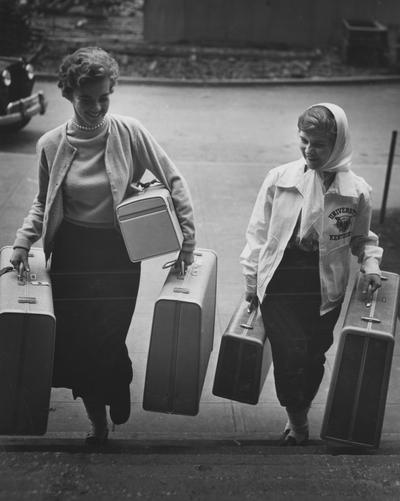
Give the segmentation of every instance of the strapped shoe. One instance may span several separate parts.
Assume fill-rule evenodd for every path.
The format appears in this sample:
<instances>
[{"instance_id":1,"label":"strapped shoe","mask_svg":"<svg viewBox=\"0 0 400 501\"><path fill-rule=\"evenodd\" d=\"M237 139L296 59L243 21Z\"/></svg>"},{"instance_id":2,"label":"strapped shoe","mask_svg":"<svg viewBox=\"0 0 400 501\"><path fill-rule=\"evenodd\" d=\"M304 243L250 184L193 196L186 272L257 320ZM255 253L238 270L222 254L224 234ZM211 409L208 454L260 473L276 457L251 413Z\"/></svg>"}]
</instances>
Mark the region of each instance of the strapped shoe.
<instances>
[{"instance_id":1,"label":"strapped shoe","mask_svg":"<svg viewBox=\"0 0 400 501\"><path fill-rule=\"evenodd\" d=\"M309 437L309 432L308 427L303 430L305 431L298 432L291 429L288 422L285 427L284 431L281 436L279 445L284 446L302 446L307 444Z\"/></svg>"}]
</instances>

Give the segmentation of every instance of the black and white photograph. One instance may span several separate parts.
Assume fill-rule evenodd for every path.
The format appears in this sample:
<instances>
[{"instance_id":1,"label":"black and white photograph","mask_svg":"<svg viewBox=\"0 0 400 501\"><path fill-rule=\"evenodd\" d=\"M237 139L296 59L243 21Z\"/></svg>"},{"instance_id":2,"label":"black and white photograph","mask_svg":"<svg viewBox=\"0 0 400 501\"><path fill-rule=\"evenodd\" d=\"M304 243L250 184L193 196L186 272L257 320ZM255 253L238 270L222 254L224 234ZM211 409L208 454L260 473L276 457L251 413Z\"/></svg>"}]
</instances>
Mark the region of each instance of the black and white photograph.
<instances>
[{"instance_id":1,"label":"black and white photograph","mask_svg":"<svg viewBox=\"0 0 400 501\"><path fill-rule=\"evenodd\" d=\"M396 500L400 498L400 142L400 4L399 0L0 0L0 501L147 500L206 501L317 500Z\"/></svg>"}]
</instances>

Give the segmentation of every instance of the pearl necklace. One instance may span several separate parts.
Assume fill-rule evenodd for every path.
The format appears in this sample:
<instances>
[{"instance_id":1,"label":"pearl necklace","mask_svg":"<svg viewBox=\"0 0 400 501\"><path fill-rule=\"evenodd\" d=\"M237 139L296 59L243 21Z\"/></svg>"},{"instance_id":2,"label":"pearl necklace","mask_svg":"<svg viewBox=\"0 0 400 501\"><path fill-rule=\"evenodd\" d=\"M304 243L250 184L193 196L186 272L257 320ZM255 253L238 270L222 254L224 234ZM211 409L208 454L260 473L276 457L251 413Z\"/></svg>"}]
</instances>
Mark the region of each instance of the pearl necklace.
<instances>
[{"instance_id":1,"label":"pearl necklace","mask_svg":"<svg viewBox=\"0 0 400 501\"><path fill-rule=\"evenodd\" d=\"M97 125L93 126L84 126L78 123L73 119L71 119L71 122L79 129L83 131L94 131L105 125L106 120L105 116Z\"/></svg>"}]
</instances>

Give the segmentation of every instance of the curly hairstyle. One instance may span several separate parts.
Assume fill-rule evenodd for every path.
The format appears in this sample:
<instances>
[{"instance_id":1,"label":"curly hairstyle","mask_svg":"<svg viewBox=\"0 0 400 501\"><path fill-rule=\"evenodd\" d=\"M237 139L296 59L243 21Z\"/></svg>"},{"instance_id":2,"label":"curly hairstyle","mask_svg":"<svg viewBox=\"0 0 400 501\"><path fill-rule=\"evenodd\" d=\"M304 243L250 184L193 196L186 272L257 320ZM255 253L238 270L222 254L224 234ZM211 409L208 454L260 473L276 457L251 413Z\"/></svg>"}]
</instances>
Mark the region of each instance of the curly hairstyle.
<instances>
[{"instance_id":1,"label":"curly hairstyle","mask_svg":"<svg viewBox=\"0 0 400 501\"><path fill-rule=\"evenodd\" d=\"M63 59L58 71L58 86L62 91L62 95L68 99L74 90L80 86L85 82L106 77L110 78L111 90L114 86L119 76L119 69L117 61L108 53L102 49L97 47L85 47L77 50L73 53L68 55Z\"/></svg>"},{"instance_id":2,"label":"curly hairstyle","mask_svg":"<svg viewBox=\"0 0 400 501\"><path fill-rule=\"evenodd\" d=\"M308 132L314 131L326 133L331 139L335 139L337 134L337 127L335 118L332 112L324 106L316 105L318 106L313 106L307 109L299 116L297 124L299 131Z\"/></svg>"}]
</instances>

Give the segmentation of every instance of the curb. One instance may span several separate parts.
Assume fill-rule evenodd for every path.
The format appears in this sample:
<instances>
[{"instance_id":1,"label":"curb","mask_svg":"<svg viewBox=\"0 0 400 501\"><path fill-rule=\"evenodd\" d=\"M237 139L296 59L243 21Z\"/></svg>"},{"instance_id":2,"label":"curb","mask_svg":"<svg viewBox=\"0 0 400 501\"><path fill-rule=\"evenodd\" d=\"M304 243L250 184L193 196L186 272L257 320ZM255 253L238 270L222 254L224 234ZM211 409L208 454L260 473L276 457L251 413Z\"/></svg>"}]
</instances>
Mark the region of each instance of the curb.
<instances>
[{"instance_id":1,"label":"curb","mask_svg":"<svg viewBox=\"0 0 400 501\"><path fill-rule=\"evenodd\" d=\"M99 452L117 454L174 454L181 455L194 454L199 456L212 454L225 455L247 455L260 454L272 456L292 455L313 456L336 456L340 455L363 456L387 456L400 455L400 450L398 442L383 443L380 449L372 449L338 446L333 446L320 440L310 440L306 446L290 447L282 447L277 440L247 439L162 439L111 437L107 444L94 448ZM84 443L84 437L78 438L57 438L49 439L43 438L35 439L29 437L17 439L1 440L1 453L24 453L28 452L45 453L65 452L72 453L83 453L95 450Z\"/></svg>"},{"instance_id":2,"label":"curb","mask_svg":"<svg viewBox=\"0 0 400 501\"><path fill-rule=\"evenodd\" d=\"M193 433L184 435L177 433L130 433L114 431L110 434L108 443L100 448L104 451L111 452L153 452L162 450L177 453L195 453L199 454L220 453L257 453L261 451L274 455L296 454L309 455L327 455L334 456L343 454L350 455L367 456L400 455L400 442L398 434L383 434L378 448L359 447L327 441L312 436L306 446L292 447L282 447L276 437L271 438L268 434L257 433L252 436L243 434L197 434ZM0 436L0 448L2 452L26 452L30 451L43 452L53 452L58 451L77 452L89 449L84 442L85 432L50 432L45 436Z\"/></svg>"},{"instance_id":3,"label":"curb","mask_svg":"<svg viewBox=\"0 0 400 501\"><path fill-rule=\"evenodd\" d=\"M284 85L291 85L295 86L308 85L357 85L393 83L400 82L400 74L396 75L347 76L337 77L288 78L266 79L209 79L205 80L199 79L185 79L153 78L120 76L118 81L123 84L172 86L205 87L258 87ZM36 75L37 80L46 81L53 81L57 80L57 74L46 72L37 72Z\"/></svg>"},{"instance_id":4,"label":"curb","mask_svg":"<svg viewBox=\"0 0 400 501\"><path fill-rule=\"evenodd\" d=\"M125 41L121 44L121 37L103 35L102 42L102 48L116 55L121 54L133 56L176 57L186 57L195 55L205 57L246 57L267 58L277 61L299 59L319 59L322 53L319 49L283 50L249 47L209 46L178 44L160 44L142 41L131 41L131 35L125 36ZM78 37L74 36L72 39L68 40L69 47L79 48L83 46L94 45L98 43L97 38L93 36ZM47 36L46 42L54 44L66 42L64 38L59 36Z\"/></svg>"}]
</instances>

